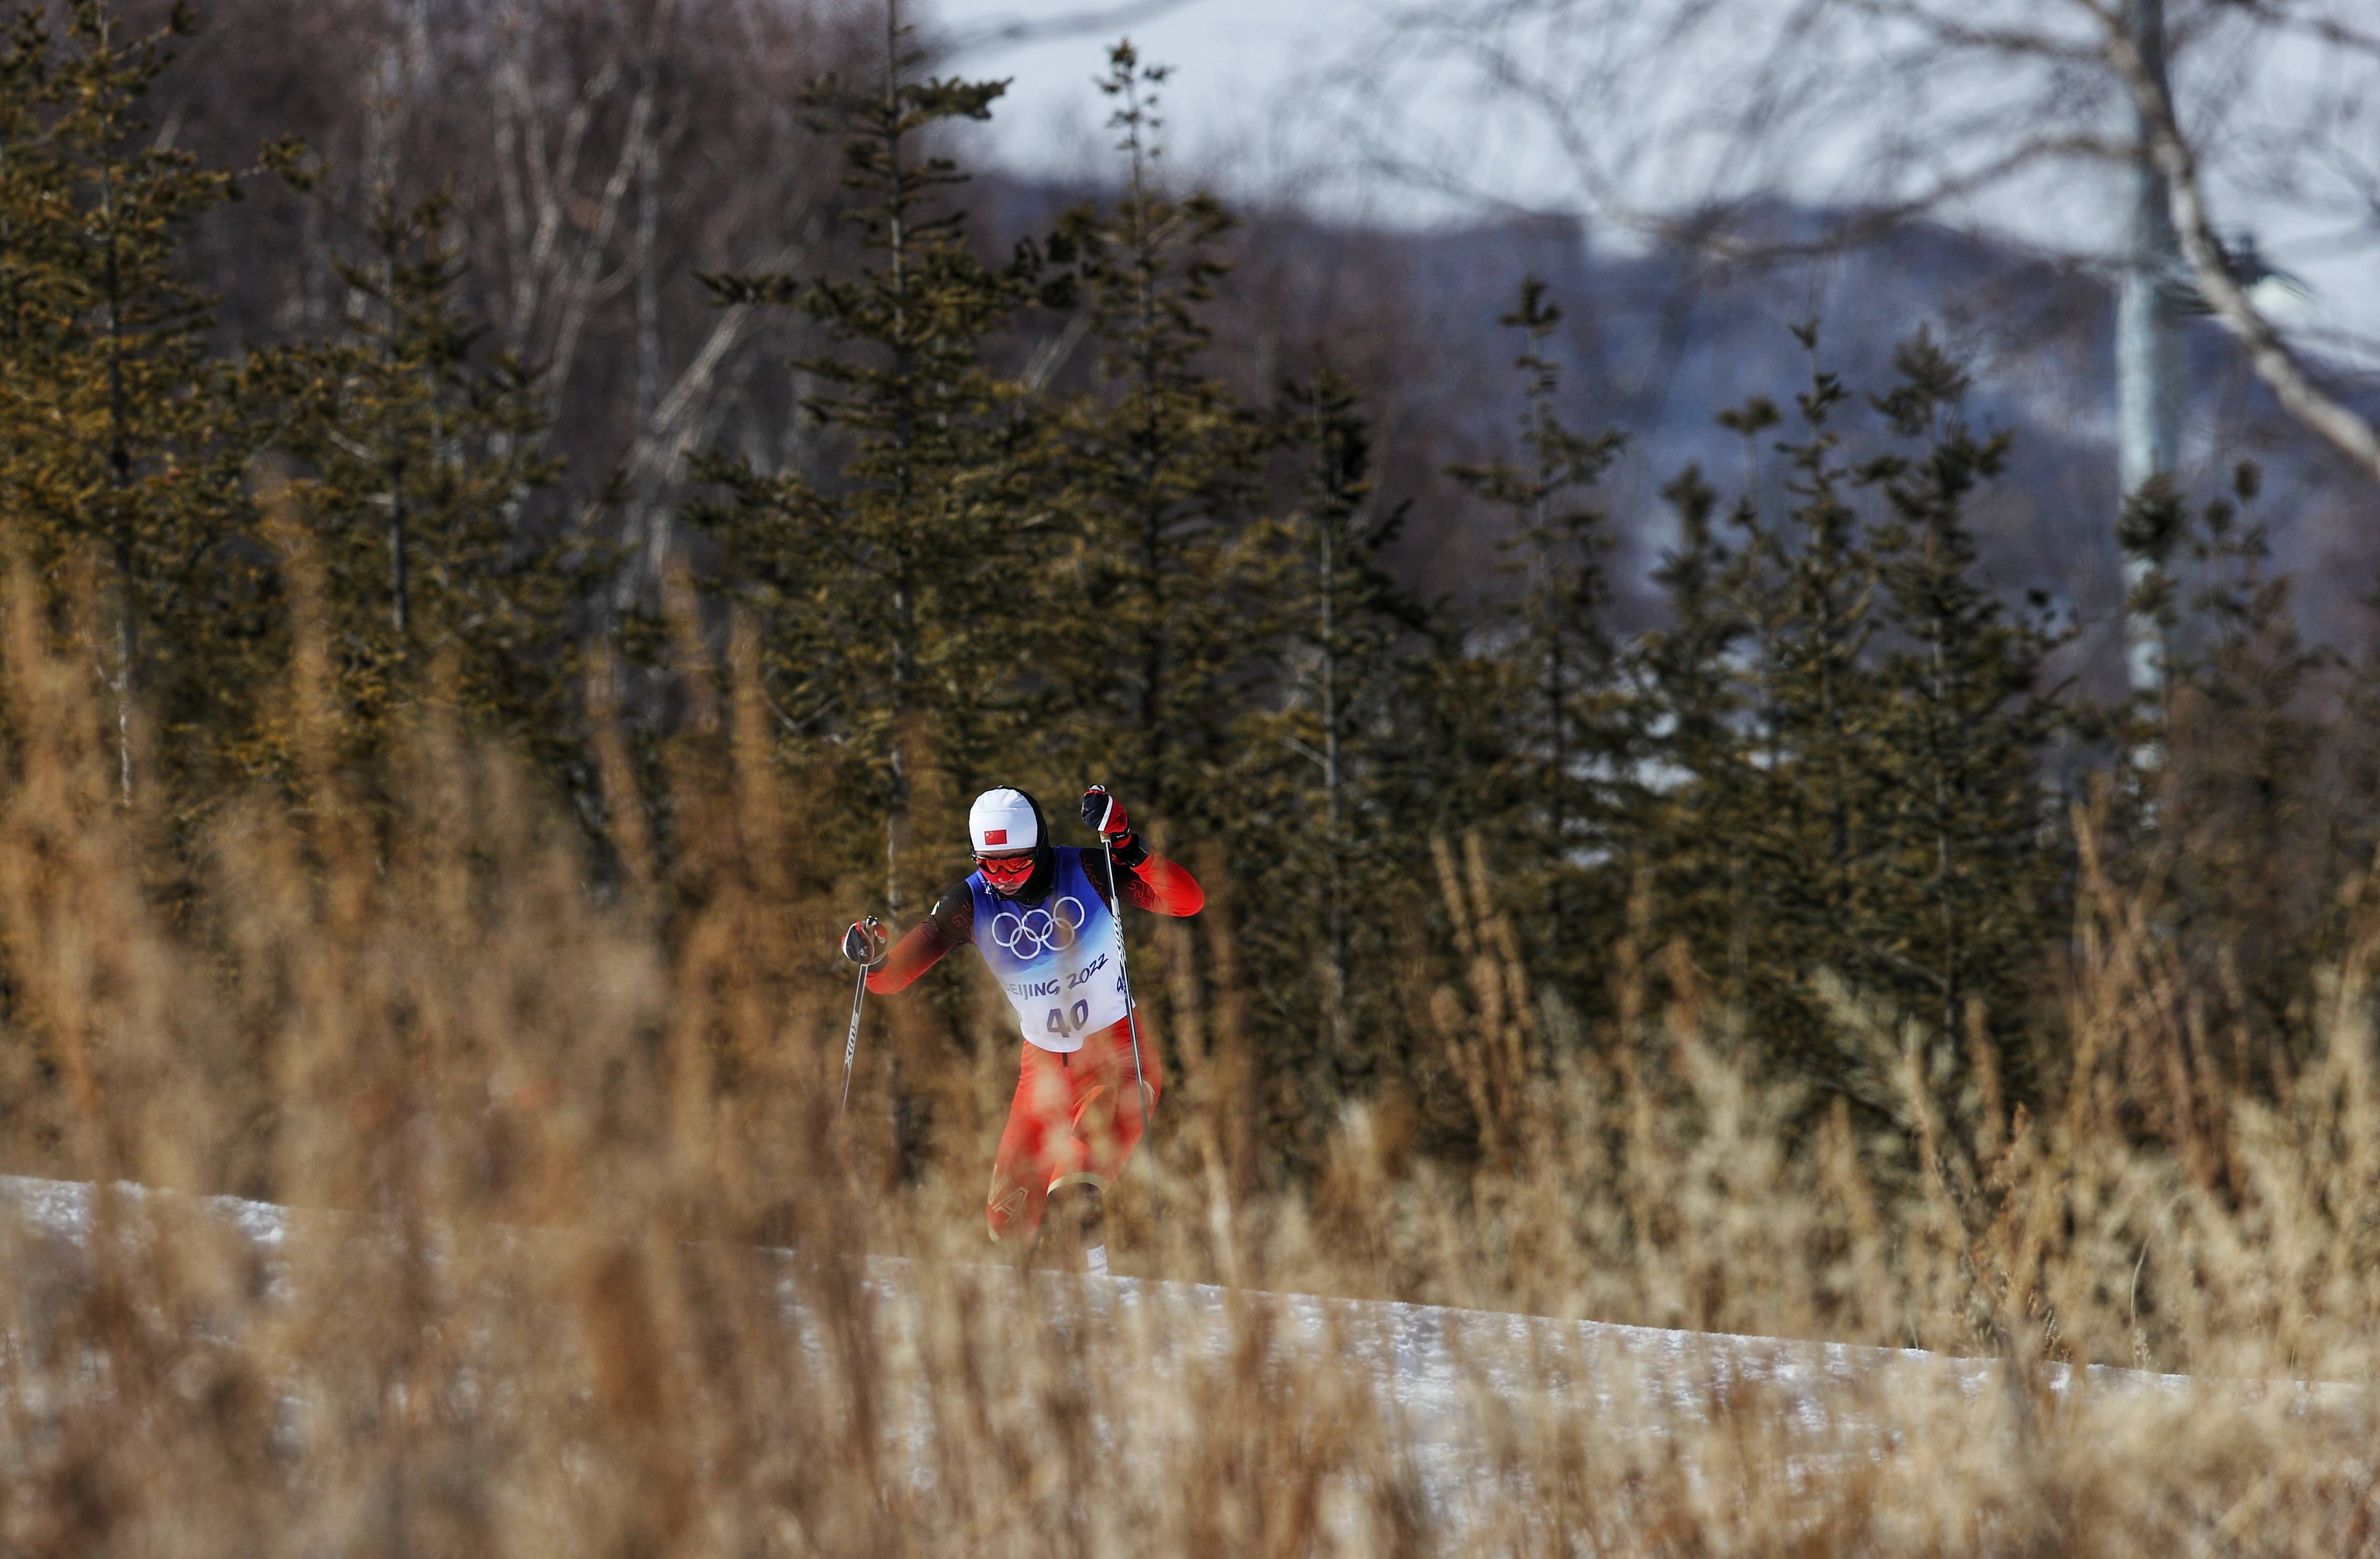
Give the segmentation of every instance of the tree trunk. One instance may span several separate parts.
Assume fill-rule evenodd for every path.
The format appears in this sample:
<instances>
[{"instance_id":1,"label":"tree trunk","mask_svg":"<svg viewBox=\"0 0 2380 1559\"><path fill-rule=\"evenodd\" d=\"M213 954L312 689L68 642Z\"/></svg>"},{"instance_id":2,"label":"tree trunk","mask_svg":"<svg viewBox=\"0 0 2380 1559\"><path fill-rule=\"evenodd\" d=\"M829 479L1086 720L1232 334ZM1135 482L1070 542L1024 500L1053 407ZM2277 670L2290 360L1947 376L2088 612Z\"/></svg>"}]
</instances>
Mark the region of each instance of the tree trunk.
<instances>
[{"instance_id":1,"label":"tree trunk","mask_svg":"<svg viewBox=\"0 0 2380 1559\"><path fill-rule=\"evenodd\" d=\"M1345 1069L1353 1048L1347 1007L1349 961L1345 907L1342 786L1338 688L1339 651L1336 636L1336 561L1332 524L1327 519L1319 526L1322 709L1324 725L1324 747L1329 956L1327 1013L1334 1066Z\"/></svg>"},{"instance_id":2,"label":"tree trunk","mask_svg":"<svg viewBox=\"0 0 2380 1559\"><path fill-rule=\"evenodd\" d=\"M139 650L137 581L138 563L130 514L132 478L129 441L129 403L124 379L123 292L112 175L103 168L100 182L101 209L107 234L103 271L108 324L109 479L117 497L110 557L115 572L116 673L109 681L114 698L121 803L129 809L134 799L135 764L132 748L133 707L138 692L137 668Z\"/></svg>"}]
</instances>

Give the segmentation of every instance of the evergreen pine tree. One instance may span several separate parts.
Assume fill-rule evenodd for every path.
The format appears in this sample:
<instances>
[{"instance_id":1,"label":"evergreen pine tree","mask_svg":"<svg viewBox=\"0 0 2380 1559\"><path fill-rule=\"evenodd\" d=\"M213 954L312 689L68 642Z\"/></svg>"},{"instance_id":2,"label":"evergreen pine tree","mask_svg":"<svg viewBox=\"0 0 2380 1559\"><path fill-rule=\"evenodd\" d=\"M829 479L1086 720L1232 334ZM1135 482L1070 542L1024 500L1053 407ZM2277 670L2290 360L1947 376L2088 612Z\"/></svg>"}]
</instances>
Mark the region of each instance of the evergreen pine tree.
<instances>
[{"instance_id":1,"label":"evergreen pine tree","mask_svg":"<svg viewBox=\"0 0 2380 1559\"><path fill-rule=\"evenodd\" d=\"M1877 687L1867 652L1876 632L1876 559L1852 499L1854 472L1845 464L1835 420L1847 394L1836 374L1815 368L1810 384L1797 398L1802 434L1785 445L1792 505L1779 521L1767 520L1749 500L1736 511L1743 542L1735 555L1731 586L1743 610L1755 670L1751 689L1752 745L1742 774L1748 781L1732 842L1742 852L1745 902L1734 932L1742 949L1747 1012L1759 1040L1791 1064L1840 1082L1842 1071L1825 1053L1809 982L1824 970L1841 974L1861 930L1872 924L1868 865L1877 801ZM1815 326L1803 336L1815 355Z\"/></svg>"},{"instance_id":2,"label":"evergreen pine tree","mask_svg":"<svg viewBox=\"0 0 2380 1559\"><path fill-rule=\"evenodd\" d=\"M578 763L571 709L579 671L573 615L599 587L611 559L578 529L533 511L532 501L560 476L559 461L538 453L546 418L534 371L508 354L480 350L487 331L466 314L455 298L462 269L445 235L449 201L442 193L407 211L383 194L371 217L370 259L336 263L348 303L345 340L280 353L251 367L249 383L279 389L287 411L281 446L302 464L291 491L322 568L338 685L359 759L380 750L394 714L422 698L437 667L464 709L524 740L559 781L574 779Z\"/></svg>"},{"instance_id":3,"label":"evergreen pine tree","mask_svg":"<svg viewBox=\"0 0 2380 1559\"><path fill-rule=\"evenodd\" d=\"M1095 772L1114 775L1149 818L1212 816L1211 798L1257 648L1271 552L1248 537L1265 429L1202 364L1210 334L1199 315L1224 268L1212 250L1231 224L1219 203L1203 191L1176 201L1162 190L1157 106L1166 67L1145 65L1128 41L1115 45L1100 90L1118 104L1111 121L1125 161L1127 193L1108 213L1087 207L1068 214L1050 244L1051 258L1072 260L1090 332L1101 344L1095 393L1075 401L1055 422L1062 504L1077 533L1082 596L1065 658L1081 749Z\"/></svg>"},{"instance_id":4,"label":"evergreen pine tree","mask_svg":"<svg viewBox=\"0 0 2380 1559\"><path fill-rule=\"evenodd\" d=\"M1387 985L1366 986L1359 972L1386 966L1387 907L1424 842L1383 826L1390 754L1412 738L1400 724L1404 652L1427 616L1394 581L1383 558L1406 512L1378 513L1370 472L1372 428L1351 384L1326 366L1312 381L1286 388L1280 416L1301 444L1306 468L1291 529L1303 555L1289 591L1288 696L1279 713L1251 720L1244 744L1271 761L1253 776L1259 792L1240 809L1243 818L1269 820L1273 839L1246 831L1257 847L1251 886L1278 907L1278 925L1313 928L1314 943L1290 934L1268 949L1282 988L1313 990L1322 1042L1318 1066L1284 1055L1286 1078L1326 1092L1302 1102L1306 1121L1329 1118L1325 1094L1339 1097L1378 1072L1393 1036Z\"/></svg>"},{"instance_id":5,"label":"evergreen pine tree","mask_svg":"<svg viewBox=\"0 0 2380 1559\"><path fill-rule=\"evenodd\" d=\"M1665 623L1641 636L1630 652L1630 676L1641 706L1636 717L1649 774L1633 818L1632 864L1648 874L1658 933L1697 949L1716 975L1730 1011L1747 1011L1752 904L1745 856L1733 843L1748 814L1745 796L1755 780L1746 707L1750 690L1741 647L1750 628L1734 591L1737 565L1718 532L1719 497L1696 467L1689 467L1661 491L1680 527L1678 544L1666 553L1652 577L1668 606ZM1771 407L1753 430L1775 424Z\"/></svg>"},{"instance_id":6,"label":"evergreen pine tree","mask_svg":"<svg viewBox=\"0 0 2380 1559\"><path fill-rule=\"evenodd\" d=\"M2229 493L2193 505L2171 490L2159 575L2170 582L2156 616L2169 656L2164 762L2155 774L2158 807L2133 833L2158 876L2162 908L2178 953L2206 973L2233 1034L2230 1061L2269 1077L2295 1064L2292 1015L2326 952L2320 924L2336 910L2338 884L2372 867L2370 834L2354 829L2334 841L2324 789L2338 781L2323 771L2330 737L2317 700L2332 694L2324 678L2338 661L2329 646L2308 642L2299 627L2289 577L2270 571L2267 529L2249 517L2262 483L2258 467L2245 462L2235 469ZM2358 693L2351 676L2344 689L2352 712Z\"/></svg>"},{"instance_id":7,"label":"evergreen pine tree","mask_svg":"<svg viewBox=\"0 0 2380 1559\"><path fill-rule=\"evenodd\" d=\"M1538 932L1548 970L1576 989L1599 969L1603 938L1590 933L1597 895L1591 879L1607 867L1622 809L1616 798L1633 783L1629 713L1605 616L1610 595L1605 563L1610 545L1601 515L1578 497L1599 479L1623 442L1615 431L1588 437L1569 428L1559 415L1560 369L1549 349L1560 315L1539 279L1524 281L1517 308L1500 322L1522 332L1524 346L1515 362L1524 381L1519 460L1454 468L1451 474L1468 489L1510 512L1512 531L1504 543L1523 587L1500 626L1500 654L1510 674L1510 716L1522 818L1516 876L1528 903L1524 923Z\"/></svg>"},{"instance_id":8,"label":"evergreen pine tree","mask_svg":"<svg viewBox=\"0 0 2380 1559\"><path fill-rule=\"evenodd\" d=\"M1741 542L1730 550L1714 534L1718 495L1693 470L1669 487L1682 538L1658 575L1671 603L1670 625L1639 641L1633 658L1658 779L1643 814L1660 919L1714 974L1767 1058L1790 1071L1893 1113L1892 1058L1840 1047L1844 1027L1823 1011L1815 980L1829 974L1930 1031L1937 1086L1952 1084L1974 1003L2004 1041L2026 1028L2025 996L2058 917L2064 871L2040 771L2059 715L2041 679L2058 637L2038 615L2014 615L1983 579L1964 505L2007 461L2008 437L1976 438L1958 415L1966 378L1922 332L1895 355L1900 382L1873 402L1896 437L1918 445L1852 464L1839 425L1847 393L1835 375L1818 371L1798 402L1802 432L1785 445L1791 506L1779 520L1765 517L1750 485L1731 514ZM1719 418L1750 442L1780 421L1774 406L1758 397ZM1880 495L1886 513L1870 522L1857 505L1864 492ZM2019 1087L2039 1076L2019 1056Z\"/></svg>"},{"instance_id":9,"label":"evergreen pine tree","mask_svg":"<svg viewBox=\"0 0 2380 1559\"><path fill-rule=\"evenodd\" d=\"M258 554L237 544L251 515L242 489L249 449L222 368L209 357L210 309L177 271L177 239L195 215L234 196L232 177L156 140L142 122L142 103L194 15L177 4L159 32L134 33L106 0L75 0L65 7L18 9L0 71L0 500L29 561L59 591L77 574L99 585L105 619L95 667L111 692L118 787L128 803L140 781L134 710L146 706L174 738L172 762L203 765L243 676L259 617Z\"/></svg>"},{"instance_id":10,"label":"evergreen pine tree","mask_svg":"<svg viewBox=\"0 0 2380 1559\"><path fill-rule=\"evenodd\" d=\"M1475 833L1493 845L1499 859L1509 859L1512 847L1511 822L1516 811L1515 755L1505 711L1510 693L1504 666L1477 652L1475 614L1443 597L1431 603L1407 603L1398 618L1414 630L1405 651L1398 656L1387 725L1396 737L1378 755L1380 813L1384 823L1396 838L1458 840Z\"/></svg>"},{"instance_id":11,"label":"evergreen pine tree","mask_svg":"<svg viewBox=\"0 0 2380 1559\"><path fill-rule=\"evenodd\" d=\"M880 819L885 905L897 918L923 881L909 841L921 763L934 762L963 789L981 781L999 754L1017 752L1020 681L1044 622L1026 422L1020 390L983 360L983 339L1033 297L1038 258L1024 250L1006 267L988 267L965 245L963 210L941 208L941 198L967 176L927 143L943 125L986 120L1004 84L918 77L924 55L893 0L885 8L882 71L872 82L826 77L803 95L814 128L842 138L855 223L870 262L850 278L728 274L702 278L721 301L796 306L844 349L798 364L822 389L807 409L847 444L833 475L760 471L743 459L708 458L697 471L722 490L690 514L720 544L730 589L762 626L769 694L792 736L834 756L852 816Z\"/></svg>"},{"instance_id":12,"label":"evergreen pine tree","mask_svg":"<svg viewBox=\"0 0 2380 1559\"><path fill-rule=\"evenodd\" d=\"M1977 548L1963 514L1973 492L2004 469L2011 435L1977 439L1956 414L1968 388L1966 375L1921 330L1893 359L1901 382L1876 403L1900 439L1925 441L1920 454L1882 456L1862 472L1888 499L1889 515L1874 531L1882 617L1890 639L1878 669L1883 703L1876 728L1878 847L1858 974L1933 1031L1938 1074L1963 1050L1970 1003L1979 1004L2005 1054L2016 1049L2022 1087L2038 1075L2038 1060L2012 1043L2035 1029L2026 1005L2058 920L2062 857L2046 842L2054 831L2040 766L2056 729L2056 703L2042 686L2045 664L2059 637L2037 616L2012 615L1978 576Z\"/></svg>"}]
</instances>

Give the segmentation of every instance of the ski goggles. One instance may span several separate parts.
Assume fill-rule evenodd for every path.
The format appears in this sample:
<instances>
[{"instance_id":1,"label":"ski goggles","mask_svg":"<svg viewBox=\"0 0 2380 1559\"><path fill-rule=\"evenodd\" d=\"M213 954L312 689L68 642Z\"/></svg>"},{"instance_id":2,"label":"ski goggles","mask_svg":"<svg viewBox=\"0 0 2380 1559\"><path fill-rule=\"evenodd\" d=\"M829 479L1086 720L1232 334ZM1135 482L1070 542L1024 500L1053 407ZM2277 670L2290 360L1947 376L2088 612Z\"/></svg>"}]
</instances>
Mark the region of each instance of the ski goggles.
<instances>
[{"instance_id":1,"label":"ski goggles","mask_svg":"<svg viewBox=\"0 0 2380 1559\"><path fill-rule=\"evenodd\" d=\"M1018 854L988 857L979 855L975 858L977 867L988 883L995 888L1009 891L1020 888L1031 878L1037 863L1037 852L1028 851Z\"/></svg>"}]
</instances>

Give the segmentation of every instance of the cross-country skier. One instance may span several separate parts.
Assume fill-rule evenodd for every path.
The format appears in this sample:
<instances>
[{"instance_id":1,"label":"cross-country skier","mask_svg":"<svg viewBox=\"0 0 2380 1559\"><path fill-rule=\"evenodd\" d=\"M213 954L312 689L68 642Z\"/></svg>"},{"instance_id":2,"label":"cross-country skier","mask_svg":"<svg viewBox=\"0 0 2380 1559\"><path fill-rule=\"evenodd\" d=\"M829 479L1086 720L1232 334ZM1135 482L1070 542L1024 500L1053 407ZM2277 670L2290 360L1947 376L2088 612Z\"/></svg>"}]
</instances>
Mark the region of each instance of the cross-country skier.
<instances>
[{"instance_id":1,"label":"cross-country skier","mask_svg":"<svg viewBox=\"0 0 2380 1559\"><path fill-rule=\"evenodd\" d=\"M1020 1078L996 1155L986 1209L991 1238L1036 1243L1050 1202L1075 1203L1062 1232L1080 1238L1090 1271L1105 1272L1101 1200L1147 1129L1141 1088L1153 1107L1163 1081L1145 1017L1138 1021L1139 1076L1135 1078L1135 1032L1118 920L1101 852L1052 845L1038 802L1020 790L1002 786L980 794L968 815L976 871L945 892L931 912L886 953L883 933L864 920L845 932L844 954L868 967L867 990L887 994L902 991L954 948L972 941L1005 991L1024 1030ZM1084 793L1081 815L1099 834L1115 866L1115 895L1141 909L1175 917L1194 916L1203 906L1203 892L1187 870L1149 851L1132 831L1124 808L1102 786Z\"/></svg>"}]
</instances>

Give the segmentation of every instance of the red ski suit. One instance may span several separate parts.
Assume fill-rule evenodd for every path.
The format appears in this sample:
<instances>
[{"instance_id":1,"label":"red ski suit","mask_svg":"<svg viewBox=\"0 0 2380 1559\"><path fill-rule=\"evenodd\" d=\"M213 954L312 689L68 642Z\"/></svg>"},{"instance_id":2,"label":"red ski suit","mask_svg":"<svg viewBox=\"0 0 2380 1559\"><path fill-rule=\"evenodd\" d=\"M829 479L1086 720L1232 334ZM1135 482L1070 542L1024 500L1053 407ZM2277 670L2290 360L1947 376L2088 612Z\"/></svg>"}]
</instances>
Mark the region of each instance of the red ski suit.
<instances>
[{"instance_id":1,"label":"red ski suit","mask_svg":"<svg viewBox=\"0 0 2380 1559\"><path fill-rule=\"evenodd\" d=\"M1017 1234L1030 1239L1051 1192L1076 1180L1105 1187L1118 1177L1147 1127L1135 1069L1130 1019L1085 1035L1082 1049L1060 1054L1021 1041L1020 1076L995 1157L986 1208L990 1234L996 1242ZM974 900L964 881L943 894L929 919L913 928L867 978L868 991L888 994L904 989L953 949L974 940ZM1203 906L1203 889L1180 865L1145 851L1128 837L1115 853L1115 892L1126 905L1175 918L1196 914ZM1153 1033L1144 1012L1138 1018L1142 1070L1151 1107L1162 1091L1163 1078ZM1030 905L1048 893L1051 869L1046 862L1014 897ZM1102 869L1085 873L1103 902L1110 896Z\"/></svg>"}]
</instances>

